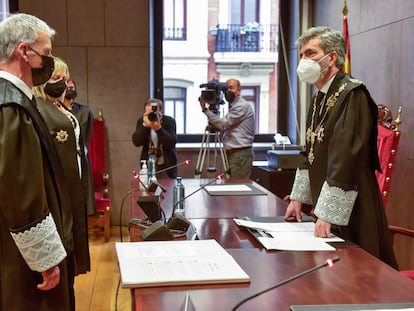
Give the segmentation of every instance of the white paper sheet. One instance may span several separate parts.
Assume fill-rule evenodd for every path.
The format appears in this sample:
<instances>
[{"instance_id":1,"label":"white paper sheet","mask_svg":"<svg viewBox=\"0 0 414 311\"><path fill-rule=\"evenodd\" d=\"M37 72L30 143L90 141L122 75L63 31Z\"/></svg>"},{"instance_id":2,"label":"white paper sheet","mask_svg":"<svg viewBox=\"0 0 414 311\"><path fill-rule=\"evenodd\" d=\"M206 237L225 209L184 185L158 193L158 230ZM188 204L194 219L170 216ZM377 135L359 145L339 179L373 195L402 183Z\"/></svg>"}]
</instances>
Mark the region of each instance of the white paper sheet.
<instances>
[{"instance_id":1,"label":"white paper sheet","mask_svg":"<svg viewBox=\"0 0 414 311\"><path fill-rule=\"evenodd\" d=\"M242 226L256 230L260 232L264 232L263 236L258 238L261 244L268 250L280 250L303 251L316 251L335 250L335 248L326 242L344 242L344 240L334 235L329 238L323 238L315 237L314 234L315 223L311 222L276 222L272 223L266 222L257 222L244 220L235 218L234 221L240 226Z\"/></svg>"}]
</instances>

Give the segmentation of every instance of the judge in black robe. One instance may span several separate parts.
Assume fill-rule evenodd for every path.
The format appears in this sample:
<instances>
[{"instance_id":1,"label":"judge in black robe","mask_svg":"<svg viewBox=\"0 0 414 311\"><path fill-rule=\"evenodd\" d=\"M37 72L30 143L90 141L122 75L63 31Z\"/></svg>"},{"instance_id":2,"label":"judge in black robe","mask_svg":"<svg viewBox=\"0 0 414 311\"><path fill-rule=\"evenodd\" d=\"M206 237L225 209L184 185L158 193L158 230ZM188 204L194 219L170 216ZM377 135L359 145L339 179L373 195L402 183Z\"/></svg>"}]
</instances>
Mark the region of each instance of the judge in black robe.
<instances>
[{"instance_id":1,"label":"judge in black robe","mask_svg":"<svg viewBox=\"0 0 414 311\"><path fill-rule=\"evenodd\" d=\"M340 71L345 58L345 42L341 33L325 27L316 27L308 30L298 39L303 63L298 66L299 79L312 84L325 94L318 105L316 95L310 106L307 121L306 146L306 158L298 168L290 197L291 201L286 212L285 218L295 216L299 221L301 209L303 203L312 205L317 219L314 236L327 237L333 232L344 238L353 242L393 267L398 268L391 244L385 212L374 170L380 170L377 149L377 107L363 83ZM314 66L309 60L315 61L318 65L318 76L312 77L311 73L313 69L308 69L307 64Z\"/></svg>"}]
</instances>

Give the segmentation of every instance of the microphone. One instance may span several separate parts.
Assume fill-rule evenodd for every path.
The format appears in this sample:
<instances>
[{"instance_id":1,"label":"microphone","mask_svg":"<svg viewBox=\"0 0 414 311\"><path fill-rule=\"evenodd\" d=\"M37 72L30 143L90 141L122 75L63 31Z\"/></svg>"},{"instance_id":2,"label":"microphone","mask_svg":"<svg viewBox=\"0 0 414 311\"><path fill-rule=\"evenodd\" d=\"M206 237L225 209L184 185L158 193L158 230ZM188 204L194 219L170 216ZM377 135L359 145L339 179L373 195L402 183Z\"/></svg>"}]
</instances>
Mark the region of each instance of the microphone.
<instances>
[{"instance_id":1,"label":"microphone","mask_svg":"<svg viewBox=\"0 0 414 311\"><path fill-rule=\"evenodd\" d=\"M155 181L151 181L151 184L145 189L150 192L155 192L158 186L162 191L163 192L167 192L167 189L157 182ZM154 175L156 175L160 173L162 173L169 170L180 166L189 164L192 161L190 160L186 160L182 162L172 166L156 171Z\"/></svg>"},{"instance_id":2,"label":"microphone","mask_svg":"<svg viewBox=\"0 0 414 311\"><path fill-rule=\"evenodd\" d=\"M334 263L338 262L341 259L337 256L332 259L327 259L325 262L305 271L291 277L281 282L280 282L273 286L246 298L237 304L232 310L233 311L234 311L243 304L249 300L250 300L262 294L280 286L290 282L296 279L306 275L321 268L326 267L332 267Z\"/></svg>"},{"instance_id":3,"label":"microphone","mask_svg":"<svg viewBox=\"0 0 414 311\"><path fill-rule=\"evenodd\" d=\"M173 206L171 218L169 219L167 223L167 227L172 230L175 230L186 231L190 225L189 221L183 217L178 217L174 216L177 207L187 199L199 191L210 185L215 182L219 179L225 174L223 173L211 180L207 183L201 186L191 193L175 203Z\"/></svg>"},{"instance_id":4,"label":"microphone","mask_svg":"<svg viewBox=\"0 0 414 311\"><path fill-rule=\"evenodd\" d=\"M157 221L152 224L141 233L141 238L145 241L160 241L173 240L175 237L187 235L187 238L195 235L195 229L191 230L188 230L191 224L188 220L183 217L174 217L174 213L177 206L188 198L207 186L211 184L222 177L225 174L220 174L213 179L207 183L198 188L194 191L180 200L173 206L173 210L171 218L170 218L165 226L161 221ZM180 231L184 233L174 235L172 231Z\"/></svg>"},{"instance_id":5,"label":"microphone","mask_svg":"<svg viewBox=\"0 0 414 311\"><path fill-rule=\"evenodd\" d=\"M147 190L150 192L155 192L157 189L158 186L162 191L163 192L167 192L166 188L157 182L156 181L152 181L150 185L148 186Z\"/></svg>"},{"instance_id":6,"label":"microphone","mask_svg":"<svg viewBox=\"0 0 414 311\"><path fill-rule=\"evenodd\" d=\"M156 171L155 174L156 175L160 173L162 173L169 170L180 166L189 164L192 161L190 160L186 160L184 161L179 163L175 165L170 166L166 168Z\"/></svg>"}]
</instances>

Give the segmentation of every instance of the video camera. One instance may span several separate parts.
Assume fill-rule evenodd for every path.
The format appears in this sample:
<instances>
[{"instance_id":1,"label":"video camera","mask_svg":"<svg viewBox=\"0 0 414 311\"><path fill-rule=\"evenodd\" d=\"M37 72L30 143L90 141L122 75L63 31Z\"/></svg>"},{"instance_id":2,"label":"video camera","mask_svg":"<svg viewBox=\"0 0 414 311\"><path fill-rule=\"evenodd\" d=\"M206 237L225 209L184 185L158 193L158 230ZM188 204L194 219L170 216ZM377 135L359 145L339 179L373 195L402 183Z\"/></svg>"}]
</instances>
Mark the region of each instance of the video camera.
<instances>
[{"instance_id":1,"label":"video camera","mask_svg":"<svg viewBox=\"0 0 414 311\"><path fill-rule=\"evenodd\" d=\"M218 113L218 106L216 105L221 105L225 104L224 100L223 99L223 94L227 89L227 85L228 84L224 83L217 81L219 80L213 79L204 84L202 84L198 87L206 89L202 90L201 95L199 99L203 101L204 102L209 104L209 108L212 112L217 113Z\"/></svg>"}]
</instances>

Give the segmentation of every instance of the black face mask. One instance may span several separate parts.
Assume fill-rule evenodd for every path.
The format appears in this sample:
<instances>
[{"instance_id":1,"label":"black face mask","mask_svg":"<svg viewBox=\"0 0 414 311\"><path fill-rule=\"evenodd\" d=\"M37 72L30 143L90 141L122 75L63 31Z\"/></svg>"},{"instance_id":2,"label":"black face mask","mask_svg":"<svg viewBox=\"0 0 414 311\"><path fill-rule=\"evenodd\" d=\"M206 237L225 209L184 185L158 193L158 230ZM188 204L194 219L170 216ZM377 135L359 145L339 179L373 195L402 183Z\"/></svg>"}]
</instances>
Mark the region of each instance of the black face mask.
<instances>
[{"instance_id":1,"label":"black face mask","mask_svg":"<svg viewBox=\"0 0 414 311\"><path fill-rule=\"evenodd\" d=\"M77 94L76 90L72 89L67 89L66 91L65 98L71 100L76 98Z\"/></svg>"},{"instance_id":2,"label":"black face mask","mask_svg":"<svg viewBox=\"0 0 414 311\"><path fill-rule=\"evenodd\" d=\"M48 81L50 78L54 70L54 61L53 57L48 56L44 55L42 55L41 54L43 67L41 68L32 68L32 75L33 85L35 86L40 85Z\"/></svg>"},{"instance_id":3,"label":"black face mask","mask_svg":"<svg viewBox=\"0 0 414 311\"><path fill-rule=\"evenodd\" d=\"M235 97L235 93L231 91L227 90L226 92L225 90L225 97L228 102L231 103L234 101Z\"/></svg>"},{"instance_id":4,"label":"black face mask","mask_svg":"<svg viewBox=\"0 0 414 311\"><path fill-rule=\"evenodd\" d=\"M63 79L53 83L46 83L44 90L46 94L54 98L59 98L63 93L66 89L66 83Z\"/></svg>"}]
</instances>

